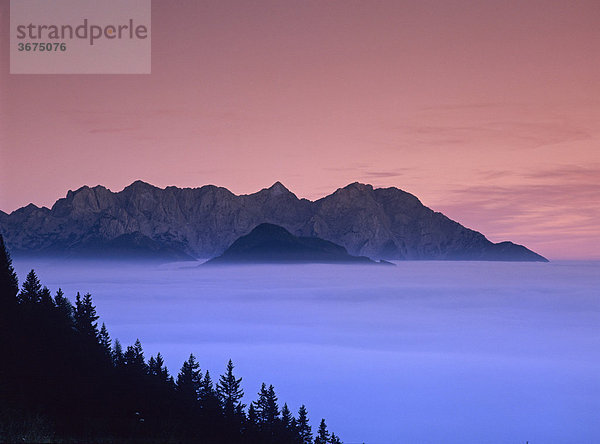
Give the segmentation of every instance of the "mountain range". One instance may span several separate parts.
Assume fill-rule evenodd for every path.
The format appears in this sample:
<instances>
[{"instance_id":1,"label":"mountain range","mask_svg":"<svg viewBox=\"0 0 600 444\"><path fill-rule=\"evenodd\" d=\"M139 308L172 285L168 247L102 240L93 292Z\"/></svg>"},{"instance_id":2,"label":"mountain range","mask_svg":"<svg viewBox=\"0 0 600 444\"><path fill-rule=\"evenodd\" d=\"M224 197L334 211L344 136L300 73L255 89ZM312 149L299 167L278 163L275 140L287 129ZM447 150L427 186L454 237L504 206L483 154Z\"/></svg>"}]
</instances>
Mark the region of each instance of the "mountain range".
<instances>
[{"instance_id":1,"label":"mountain range","mask_svg":"<svg viewBox=\"0 0 600 444\"><path fill-rule=\"evenodd\" d=\"M208 185L197 188L180 188L172 186L162 189L141 181L136 181L118 193L101 186L84 186L60 199L50 209L30 204L9 214L0 211L0 231L13 255L22 255L132 257L159 257L166 260L181 260L219 256L237 239L264 222L281 226L296 236L321 238L345 247L349 254L377 259L410 260L474 260L547 261L543 257L524 247L510 242L491 243L483 234L467 228L422 204L416 196L396 188L374 188L370 185L353 183L315 201L300 199L279 182L256 193L237 196L225 188Z\"/></svg>"}]
</instances>

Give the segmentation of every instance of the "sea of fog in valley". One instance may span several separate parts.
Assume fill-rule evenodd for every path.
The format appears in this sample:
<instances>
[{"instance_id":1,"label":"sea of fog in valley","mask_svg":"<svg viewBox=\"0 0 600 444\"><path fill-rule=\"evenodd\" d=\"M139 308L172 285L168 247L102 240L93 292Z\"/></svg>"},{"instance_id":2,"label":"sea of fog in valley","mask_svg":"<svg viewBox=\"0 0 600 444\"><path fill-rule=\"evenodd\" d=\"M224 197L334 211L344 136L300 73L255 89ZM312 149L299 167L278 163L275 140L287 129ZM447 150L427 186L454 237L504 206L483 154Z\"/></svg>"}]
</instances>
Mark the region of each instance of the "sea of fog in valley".
<instances>
[{"instance_id":1,"label":"sea of fog in valley","mask_svg":"<svg viewBox=\"0 0 600 444\"><path fill-rule=\"evenodd\" d=\"M347 443L562 443L600 443L600 262L503 263L463 262L399 262L396 267L325 265L199 267L191 263L164 264L69 262L30 259L13 261L21 282L32 267L53 293L60 287L73 302L77 291L92 293L99 314L113 337L128 345L140 338L146 358L161 351L173 375L192 351L197 356L203 371L209 369L214 381L223 371L229 357L235 362L237 376L242 376L247 402L255 398L262 381L275 386L281 405L285 400L294 412L305 402L315 431L321 417Z\"/></svg>"}]
</instances>

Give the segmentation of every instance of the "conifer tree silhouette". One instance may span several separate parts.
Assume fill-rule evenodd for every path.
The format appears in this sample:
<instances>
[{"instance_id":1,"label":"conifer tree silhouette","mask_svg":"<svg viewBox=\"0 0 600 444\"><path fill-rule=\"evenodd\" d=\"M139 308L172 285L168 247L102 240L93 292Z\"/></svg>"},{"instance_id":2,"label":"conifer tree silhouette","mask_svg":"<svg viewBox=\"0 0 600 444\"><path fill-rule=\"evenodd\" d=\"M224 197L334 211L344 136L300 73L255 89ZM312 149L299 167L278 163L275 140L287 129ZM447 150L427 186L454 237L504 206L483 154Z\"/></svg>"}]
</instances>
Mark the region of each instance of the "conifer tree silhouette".
<instances>
[{"instance_id":1,"label":"conifer tree silhouette","mask_svg":"<svg viewBox=\"0 0 600 444\"><path fill-rule=\"evenodd\" d=\"M103 322L100 330L98 336L99 343L106 356L109 357L111 356L111 339L105 324Z\"/></svg>"},{"instance_id":2,"label":"conifer tree silhouette","mask_svg":"<svg viewBox=\"0 0 600 444\"><path fill-rule=\"evenodd\" d=\"M14 442L127 442L161 443L166 442L189 442L263 444L312 444L312 435L305 406L301 406L296 420L285 403L280 413L274 388L263 383L257 400L250 404L247 417L244 413L242 379L234 376L234 364L229 360L226 371L215 388L207 370L204 377L193 354L183 365L175 383L159 353L146 363L139 339L124 352L118 339L112 348L110 335L104 323L98 330L98 316L90 294L82 296L78 293L74 307L59 287L53 300L48 289L42 286L34 270L30 271L20 291L8 254L0 237L0 356L8 357L0 367L0 440ZM330 438L323 420L316 443L341 443L333 433ZM22 427L6 437L5 413L10 424L21 423ZM35 412L35 418L28 412Z\"/></svg>"},{"instance_id":3,"label":"conifer tree silhouette","mask_svg":"<svg viewBox=\"0 0 600 444\"><path fill-rule=\"evenodd\" d=\"M124 366L125 362L124 356L121 343L118 339L115 339L113 348L111 353L112 357L113 365L118 368Z\"/></svg>"},{"instance_id":4,"label":"conifer tree silhouette","mask_svg":"<svg viewBox=\"0 0 600 444\"><path fill-rule=\"evenodd\" d=\"M16 298L19 291L17 276L12 265L12 261L10 255L5 246L3 238L0 234L0 310L12 308L16 303Z\"/></svg>"},{"instance_id":5,"label":"conifer tree silhouette","mask_svg":"<svg viewBox=\"0 0 600 444\"><path fill-rule=\"evenodd\" d=\"M216 390L223 408L223 412L226 418L231 418L238 417L243 414L244 405L240 401L244 395L241 385L242 378L236 378L233 373L234 366L230 358L227 366L226 373L220 377Z\"/></svg>"},{"instance_id":6,"label":"conifer tree silhouette","mask_svg":"<svg viewBox=\"0 0 600 444\"><path fill-rule=\"evenodd\" d=\"M342 442L339 437L334 434L336 433L332 433L331 435L330 442L332 444L342 444Z\"/></svg>"},{"instance_id":7,"label":"conifer tree silhouette","mask_svg":"<svg viewBox=\"0 0 600 444\"><path fill-rule=\"evenodd\" d=\"M318 430L317 435L315 438L314 444L329 444L330 442L330 436L324 419L322 419Z\"/></svg>"},{"instance_id":8,"label":"conifer tree silhouette","mask_svg":"<svg viewBox=\"0 0 600 444\"><path fill-rule=\"evenodd\" d=\"M305 405L302 405L299 409L298 418L296 422L297 424L297 430L300 441L301 444L312 444L312 436L311 427L309 423L307 411Z\"/></svg>"},{"instance_id":9,"label":"conifer tree silhouette","mask_svg":"<svg viewBox=\"0 0 600 444\"><path fill-rule=\"evenodd\" d=\"M291 429L293 418L292 414L287 405L285 402L283 408L282 406L281 415L281 422L284 429Z\"/></svg>"},{"instance_id":10,"label":"conifer tree silhouette","mask_svg":"<svg viewBox=\"0 0 600 444\"><path fill-rule=\"evenodd\" d=\"M160 352L159 352L156 357L151 357L148 361L148 373L153 376L157 377L161 382L165 383L169 383L169 373L164 363L164 360Z\"/></svg>"},{"instance_id":11,"label":"conifer tree silhouette","mask_svg":"<svg viewBox=\"0 0 600 444\"><path fill-rule=\"evenodd\" d=\"M77 293L74 317L75 319L75 326L83 336L91 340L97 341L99 333L97 323L99 317L96 312L96 309L92 302L92 297L90 293L86 293L82 299L79 292Z\"/></svg>"},{"instance_id":12,"label":"conifer tree silhouette","mask_svg":"<svg viewBox=\"0 0 600 444\"><path fill-rule=\"evenodd\" d=\"M125 367L133 373L140 375L147 373L147 368L144 357L143 350L141 343L139 339L137 339L133 346L128 346L124 355L124 361Z\"/></svg>"},{"instance_id":13,"label":"conifer tree silhouette","mask_svg":"<svg viewBox=\"0 0 600 444\"><path fill-rule=\"evenodd\" d=\"M207 370L201 382L200 397L201 404L206 413L207 412L214 413L220 410L220 404L218 395L214 387L209 371Z\"/></svg>"},{"instance_id":14,"label":"conifer tree silhouette","mask_svg":"<svg viewBox=\"0 0 600 444\"><path fill-rule=\"evenodd\" d=\"M190 403L196 403L199 398L201 383L201 373L199 365L194 355L190 354L188 360L184 362L176 380L176 386L179 393L181 393L185 400Z\"/></svg>"},{"instance_id":15,"label":"conifer tree silhouette","mask_svg":"<svg viewBox=\"0 0 600 444\"><path fill-rule=\"evenodd\" d=\"M63 323L69 327L72 327L74 324L74 308L69 300L64 296L64 292L59 288L55 296L54 300L54 304L59 317Z\"/></svg>"},{"instance_id":16,"label":"conifer tree silhouette","mask_svg":"<svg viewBox=\"0 0 600 444\"><path fill-rule=\"evenodd\" d=\"M55 307L54 304L50 291L45 285L40 292L39 300L40 304L45 310L49 311L53 308Z\"/></svg>"},{"instance_id":17,"label":"conifer tree silhouette","mask_svg":"<svg viewBox=\"0 0 600 444\"><path fill-rule=\"evenodd\" d=\"M267 388L265 383L262 383L258 399L255 404L258 420L258 429L263 435L264 442L276 442L276 436L280 427L279 420L279 411L277 403L277 397L275 394L274 387L271 385Z\"/></svg>"},{"instance_id":18,"label":"conifer tree silhouette","mask_svg":"<svg viewBox=\"0 0 600 444\"><path fill-rule=\"evenodd\" d=\"M18 295L18 299L21 304L30 305L38 303L41 295L42 287L38 278L33 268L28 274L20 292Z\"/></svg>"}]
</instances>

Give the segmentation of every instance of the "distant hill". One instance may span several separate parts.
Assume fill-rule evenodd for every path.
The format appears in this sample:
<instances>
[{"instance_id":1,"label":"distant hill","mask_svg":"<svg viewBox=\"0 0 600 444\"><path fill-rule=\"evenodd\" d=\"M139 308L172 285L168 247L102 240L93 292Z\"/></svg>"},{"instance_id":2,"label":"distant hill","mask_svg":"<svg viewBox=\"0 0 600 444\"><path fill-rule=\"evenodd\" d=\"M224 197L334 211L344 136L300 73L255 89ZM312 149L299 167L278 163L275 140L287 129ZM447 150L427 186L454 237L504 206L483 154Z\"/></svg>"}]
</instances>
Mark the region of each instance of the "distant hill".
<instances>
[{"instance_id":1,"label":"distant hill","mask_svg":"<svg viewBox=\"0 0 600 444\"><path fill-rule=\"evenodd\" d=\"M259 225L248 234L239 238L221 255L206 262L207 264L248 263L340 263L375 264L376 262L364 256L355 256L349 255L345 248L332 242L314 237L296 237L284 228L273 224L264 223Z\"/></svg>"},{"instance_id":2,"label":"distant hill","mask_svg":"<svg viewBox=\"0 0 600 444\"><path fill-rule=\"evenodd\" d=\"M81 253L89 244L91 254L103 245L115 255L120 256L128 248L110 248L110 243L124 244L117 239L125 235L135 235L150 255L164 248L178 256L182 254L198 258L216 257L235 241L263 222L282 226L295 236L316 237L341 245L352 255L369 257L373 259L547 261L543 257L524 247L510 242L492 243L480 233L470 229L425 206L413 195L396 188L375 189L370 185L353 183L321 199L314 201L299 199L279 182L254 194L237 196L226 189L209 185L194 189L171 187L162 189L137 180L120 192L113 192L102 186L83 187L58 200L51 208L39 208L31 204L8 214L0 213L0 229L8 246L16 257L23 254L68 256Z\"/></svg>"}]
</instances>

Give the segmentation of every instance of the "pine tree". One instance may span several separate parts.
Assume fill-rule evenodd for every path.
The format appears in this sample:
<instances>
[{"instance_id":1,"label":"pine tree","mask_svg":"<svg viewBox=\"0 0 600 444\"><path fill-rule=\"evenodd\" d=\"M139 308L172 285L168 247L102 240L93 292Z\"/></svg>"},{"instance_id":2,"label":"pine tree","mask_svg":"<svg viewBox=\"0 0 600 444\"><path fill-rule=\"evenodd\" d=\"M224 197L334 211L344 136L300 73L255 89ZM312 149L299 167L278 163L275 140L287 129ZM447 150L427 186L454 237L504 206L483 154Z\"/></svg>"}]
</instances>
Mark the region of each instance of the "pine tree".
<instances>
[{"instance_id":1,"label":"pine tree","mask_svg":"<svg viewBox=\"0 0 600 444\"><path fill-rule=\"evenodd\" d=\"M126 351L124 355L124 363L126 368L137 374L147 374L147 368L144 357L141 343L139 339L137 339L133 346L128 346Z\"/></svg>"},{"instance_id":2,"label":"pine tree","mask_svg":"<svg viewBox=\"0 0 600 444\"><path fill-rule=\"evenodd\" d=\"M59 288L55 296L54 300L54 304L61 320L68 326L74 326L74 309L68 298L65 297L63 291Z\"/></svg>"},{"instance_id":3,"label":"pine tree","mask_svg":"<svg viewBox=\"0 0 600 444\"><path fill-rule=\"evenodd\" d=\"M16 335L15 327L20 323L16 315L19 289L17 276L12 265L12 261L8 252L5 247L4 240L0 234L0 354L4 360L0 369L0 398L4 398L4 386L6 379L4 372L7 365L6 361L15 360L10 357L17 357L17 351L19 347L18 342L14 340Z\"/></svg>"},{"instance_id":4,"label":"pine tree","mask_svg":"<svg viewBox=\"0 0 600 444\"><path fill-rule=\"evenodd\" d=\"M277 403L277 398L273 386L271 385L267 388L265 383L262 383L261 389L259 393L259 397L255 405L257 413L259 430L260 430L265 434L264 438L269 442L274 442L276 433L279 428L279 411Z\"/></svg>"},{"instance_id":5,"label":"pine tree","mask_svg":"<svg viewBox=\"0 0 600 444\"><path fill-rule=\"evenodd\" d=\"M119 340L115 338L114 345L111 355L112 354L113 365L118 368L124 366L125 362L124 356L121 344Z\"/></svg>"},{"instance_id":6,"label":"pine tree","mask_svg":"<svg viewBox=\"0 0 600 444\"><path fill-rule=\"evenodd\" d=\"M219 397L214 387L208 370L207 370L201 382L199 399L201 404L202 409L206 412L214 413L220 410L220 406Z\"/></svg>"},{"instance_id":7,"label":"pine tree","mask_svg":"<svg viewBox=\"0 0 600 444\"><path fill-rule=\"evenodd\" d=\"M240 401L244 394L241 385L242 378L236 379L233 373L234 366L230 358L227 367L226 374L221 376L217 385L216 390L223 408L223 411L226 418L232 418L242 414L244 406Z\"/></svg>"},{"instance_id":8,"label":"pine tree","mask_svg":"<svg viewBox=\"0 0 600 444\"><path fill-rule=\"evenodd\" d=\"M255 407L255 402L251 402L248 411L248 420L251 424L256 425L258 425L259 421L258 415L257 411Z\"/></svg>"},{"instance_id":9,"label":"pine tree","mask_svg":"<svg viewBox=\"0 0 600 444\"><path fill-rule=\"evenodd\" d=\"M110 336L106 327L104 323L103 323L99 333L98 335L99 343L102 349L105 353L107 357L111 357L111 341Z\"/></svg>"},{"instance_id":10,"label":"pine tree","mask_svg":"<svg viewBox=\"0 0 600 444\"><path fill-rule=\"evenodd\" d=\"M184 362L180 371L177 377L176 384L177 390L190 402L194 402L198 401L201 383L201 373L198 362L192 353L188 359L188 360Z\"/></svg>"},{"instance_id":11,"label":"pine tree","mask_svg":"<svg viewBox=\"0 0 600 444\"><path fill-rule=\"evenodd\" d=\"M332 432L330 440L330 444L343 444L339 437L336 436L334 432L333 434Z\"/></svg>"},{"instance_id":12,"label":"pine tree","mask_svg":"<svg viewBox=\"0 0 600 444\"><path fill-rule=\"evenodd\" d=\"M330 442L330 436L324 419L322 419L317 433L317 436L315 437L314 444L329 444Z\"/></svg>"},{"instance_id":13,"label":"pine tree","mask_svg":"<svg viewBox=\"0 0 600 444\"><path fill-rule=\"evenodd\" d=\"M18 299L21 304L31 305L32 304L37 304L40 300L42 289L40 282L34 270L31 270L28 274L24 283L23 284L21 291L18 295Z\"/></svg>"},{"instance_id":14,"label":"pine tree","mask_svg":"<svg viewBox=\"0 0 600 444\"><path fill-rule=\"evenodd\" d=\"M11 258L5 246L3 238L0 234L0 311L4 311L6 309L15 305L17 300L17 295L19 291L18 284L18 279L13 267Z\"/></svg>"},{"instance_id":15,"label":"pine tree","mask_svg":"<svg viewBox=\"0 0 600 444\"><path fill-rule=\"evenodd\" d=\"M291 412L288 407L286 402L284 405L281 411L281 422L284 429L289 430L291 429L292 425L293 418Z\"/></svg>"},{"instance_id":16,"label":"pine tree","mask_svg":"<svg viewBox=\"0 0 600 444\"><path fill-rule=\"evenodd\" d=\"M98 329L96 321L99 317L96 313L96 309L92 302L92 297L90 293L84 294L83 300L78 292L77 292L75 311L75 324L77 328L83 336L94 340L98 340Z\"/></svg>"},{"instance_id":17,"label":"pine tree","mask_svg":"<svg viewBox=\"0 0 600 444\"><path fill-rule=\"evenodd\" d=\"M257 413L255 406L255 402L250 402L247 413L247 415L244 426L244 432L245 442L252 443L260 443L259 434L260 427L259 426L259 421Z\"/></svg>"},{"instance_id":18,"label":"pine tree","mask_svg":"<svg viewBox=\"0 0 600 444\"><path fill-rule=\"evenodd\" d=\"M277 397L275 393L273 385L269 385L266 398L266 408L263 409L262 412L267 423L275 423L276 419L278 419L279 415L279 411L277 403Z\"/></svg>"},{"instance_id":19,"label":"pine tree","mask_svg":"<svg viewBox=\"0 0 600 444\"><path fill-rule=\"evenodd\" d=\"M285 403L281 410L281 418L280 422L281 430L281 440L285 442L294 442L295 440L296 425L293 416L286 403Z\"/></svg>"},{"instance_id":20,"label":"pine tree","mask_svg":"<svg viewBox=\"0 0 600 444\"><path fill-rule=\"evenodd\" d=\"M152 376L157 376L157 368L156 361L154 357L155 356L151 356L148 361L147 366L148 364L148 374Z\"/></svg>"},{"instance_id":21,"label":"pine tree","mask_svg":"<svg viewBox=\"0 0 600 444\"><path fill-rule=\"evenodd\" d=\"M40 304L48 311L55 307L54 306L54 305L50 290L45 286L41 290L40 294L39 299Z\"/></svg>"},{"instance_id":22,"label":"pine tree","mask_svg":"<svg viewBox=\"0 0 600 444\"><path fill-rule=\"evenodd\" d=\"M312 436L311 427L309 423L306 407L303 404L299 409L297 423L297 431L299 439L301 444L312 444Z\"/></svg>"},{"instance_id":23,"label":"pine tree","mask_svg":"<svg viewBox=\"0 0 600 444\"><path fill-rule=\"evenodd\" d=\"M169 375L168 370L164 364L164 361L162 357L161 353L158 353L156 357L151 357L148 362L148 373L151 375L157 377L161 381L168 384L169 379Z\"/></svg>"}]
</instances>

